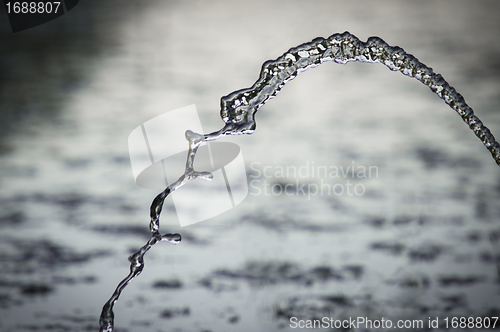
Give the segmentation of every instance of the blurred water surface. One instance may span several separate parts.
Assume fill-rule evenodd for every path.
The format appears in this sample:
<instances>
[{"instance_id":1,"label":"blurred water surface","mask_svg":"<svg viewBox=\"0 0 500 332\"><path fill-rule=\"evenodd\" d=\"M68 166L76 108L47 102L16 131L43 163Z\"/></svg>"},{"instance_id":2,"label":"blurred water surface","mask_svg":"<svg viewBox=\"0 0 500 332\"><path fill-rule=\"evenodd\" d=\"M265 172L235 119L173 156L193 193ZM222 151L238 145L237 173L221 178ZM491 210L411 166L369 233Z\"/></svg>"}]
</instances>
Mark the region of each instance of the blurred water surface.
<instances>
[{"instance_id":1,"label":"blurred water surface","mask_svg":"<svg viewBox=\"0 0 500 332\"><path fill-rule=\"evenodd\" d=\"M183 229L178 226L172 201L166 201L161 221L161 232L179 232L184 238L180 245L159 244L147 254L144 272L128 286L115 308L116 331L288 331L288 318L357 317L404 319L499 316L500 228L500 173L491 156L453 110L420 83L379 65L326 63L299 76L257 114L258 130L252 135L226 139L240 145L252 185L247 199L234 210L210 220ZM443 76L462 95L496 137L500 137L500 45L498 41L500 5L495 1L377 1L319 1L311 5L300 1L214 2L153 1L130 4L113 1L81 4L56 21L13 35L5 21L1 21L0 82L0 264L0 331L97 331L99 312L119 281L129 272L126 258L148 240L149 205L157 192L140 189L134 184L127 149L127 137L134 128L156 115L195 103L206 131L220 129L219 97L254 83L263 62L313 38L347 30L363 40L374 34L404 49ZM376 167L376 176L338 178L259 176L259 171L310 165L333 167ZM265 179L270 185L303 184L360 184L366 189L363 195L263 195Z\"/></svg>"}]
</instances>

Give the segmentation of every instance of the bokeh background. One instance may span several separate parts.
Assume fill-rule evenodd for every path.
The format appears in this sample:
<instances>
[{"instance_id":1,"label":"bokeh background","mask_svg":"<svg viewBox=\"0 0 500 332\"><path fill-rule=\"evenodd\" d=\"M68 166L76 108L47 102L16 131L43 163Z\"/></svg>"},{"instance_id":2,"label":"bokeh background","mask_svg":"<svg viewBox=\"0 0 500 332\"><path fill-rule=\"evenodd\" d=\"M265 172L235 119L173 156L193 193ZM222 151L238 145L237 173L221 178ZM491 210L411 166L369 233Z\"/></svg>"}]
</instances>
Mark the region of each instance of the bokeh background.
<instances>
[{"instance_id":1,"label":"bokeh background","mask_svg":"<svg viewBox=\"0 0 500 332\"><path fill-rule=\"evenodd\" d=\"M289 317L318 318L423 319L427 326L428 318L500 316L500 170L484 147L453 110L417 80L392 72L382 65L351 63L344 65L327 63L301 74L258 112L256 133L227 139L240 145L250 181L256 180L246 200L234 209L211 220L181 229L171 200L166 200L160 230L180 233L184 240L177 246L160 242L146 255L144 272L127 287L115 307L116 331L288 331ZM219 97L254 84L263 63L304 42L348 30L362 40L374 35L403 48L440 74L457 89L498 139L500 135L500 3L496 1L256 1L248 2L218 1L83 1L69 13L49 23L13 35L4 11L0 18L0 331L97 331L100 310L129 268L127 257L148 240L149 205L157 192L136 187L128 158L127 137L133 129L154 116L195 103L206 132L218 130L223 124L219 116ZM378 175L367 178L263 178L256 169L313 164L320 166L376 166ZM363 195L257 195L265 179L274 186L299 183L360 184L366 189Z\"/></svg>"}]
</instances>

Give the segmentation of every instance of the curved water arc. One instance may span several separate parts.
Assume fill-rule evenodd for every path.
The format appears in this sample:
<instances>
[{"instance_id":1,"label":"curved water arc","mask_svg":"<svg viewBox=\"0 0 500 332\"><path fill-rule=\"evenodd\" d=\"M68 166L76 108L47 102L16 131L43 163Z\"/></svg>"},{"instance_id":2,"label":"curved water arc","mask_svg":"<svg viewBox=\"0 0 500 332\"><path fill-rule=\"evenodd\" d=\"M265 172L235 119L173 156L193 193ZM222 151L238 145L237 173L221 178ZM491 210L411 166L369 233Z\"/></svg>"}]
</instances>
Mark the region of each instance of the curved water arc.
<instances>
[{"instance_id":1,"label":"curved water arc","mask_svg":"<svg viewBox=\"0 0 500 332\"><path fill-rule=\"evenodd\" d=\"M189 181L198 178L209 180L212 175L208 172L198 172L192 169L197 150L202 141L213 141L228 135L252 134L256 129L255 114L264 104L277 95L286 83L295 78L299 73L328 61L332 61L341 64L353 61L373 63L382 63L394 71L399 71L407 76L415 78L427 86L461 116L464 121L489 150L497 164L500 165L500 145L485 125L474 115L473 111L466 103L463 97L438 74L399 47L391 47L379 37L371 37L364 43L347 31L342 34L335 34L326 39L319 38L291 49L275 60L266 61L262 67L259 78L250 88L235 91L221 98L221 116L225 124L220 130L209 134L201 135L188 131L185 136L189 143L185 172L178 180L170 185L153 200L150 209L150 229L153 237L130 258L130 274L119 283L115 291L102 310L100 320L100 331L112 332L114 328L114 318L113 307L127 284L142 272L144 265L144 255L156 243L164 240L175 244L180 242L181 238L179 234L170 234L160 235L159 231L160 225L159 220L165 198L171 193Z\"/></svg>"},{"instance_id":2,"label":"curved water arc","mask_svg":"<svg viewBox=\"0 0 500 332\"><path fill-rule=\"evenodd\" d=\"M226 135L252 134L256 128L255 113L267 102L276 96L287 82L293 79L300 73L328 61L343 64L353 61L372 63L382 63L393 71L399 71L407 76L415 78L427 86L447 104L461 116L463 120L488 149L496 163L500 166L500 145L488 129L474 113L459 93L440 75L398 46L389 46L385 41L378 37L371 37L364 43L347 31L341 34L335 34L327 38L318 37L311 41L290 49L275 60L266 61L262 66L259 78L250 88L237 90L221 98L221 117L226 124L221 130L205 135L205 140L214 140Z\"/></svg>"}]
</instances>

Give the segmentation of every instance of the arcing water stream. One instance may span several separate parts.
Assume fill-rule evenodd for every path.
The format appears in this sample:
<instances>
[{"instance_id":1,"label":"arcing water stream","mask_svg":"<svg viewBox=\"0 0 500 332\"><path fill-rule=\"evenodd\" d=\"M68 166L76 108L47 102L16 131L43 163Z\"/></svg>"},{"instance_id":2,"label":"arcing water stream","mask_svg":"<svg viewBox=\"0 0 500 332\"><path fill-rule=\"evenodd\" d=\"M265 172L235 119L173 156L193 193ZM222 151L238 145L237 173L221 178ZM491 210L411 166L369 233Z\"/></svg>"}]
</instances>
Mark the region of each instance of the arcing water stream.
<instances>
[{"instance_id":1,"label":"arcing water stream","mask_svg":"<svg viewBox=\"0 0 500 332\"><path fill-rule=\"evenodd\" d=\"M221 98L221 117L226 124L221 130L203 136L190 131L186 131L186 138L189 142L189 150L184 174L175 182L171 184L153 200L150 211L151 219L150 223L151 239L133 255L129 257L131 263L129 275L120 282L112 296L104 306L100 318L100 331L113 331L114 325L113 307L123 290L130 281L141 273L144 266L144 254L156 243L164 240L176 244L181 241L181 236L177 234L159 235L159 219L165 198L171 193L192 179L201 178L209 181L212 176L209 172L197 172L192 168L197 149L203 141L212 141L227 135L252 134L256 127L255 115L259 108L275 96L287 82L293 79L301 72L327 61L332 61L342 64L352 61L375 63L382 63L390 69L415 78L426 85L460 115L465 122L491 153L496 163L500 166L500 145L491 133L474 114L472 109L467 105L463 97L438 74L399 47L391 47L378 37L370 37L366 42L362 42L356 37L347 32L335 34L326 39L319 38L291 49L275 60L265 62L262 67L259 79L250 88L239 90Z\"/></svg>"}]
</instances>

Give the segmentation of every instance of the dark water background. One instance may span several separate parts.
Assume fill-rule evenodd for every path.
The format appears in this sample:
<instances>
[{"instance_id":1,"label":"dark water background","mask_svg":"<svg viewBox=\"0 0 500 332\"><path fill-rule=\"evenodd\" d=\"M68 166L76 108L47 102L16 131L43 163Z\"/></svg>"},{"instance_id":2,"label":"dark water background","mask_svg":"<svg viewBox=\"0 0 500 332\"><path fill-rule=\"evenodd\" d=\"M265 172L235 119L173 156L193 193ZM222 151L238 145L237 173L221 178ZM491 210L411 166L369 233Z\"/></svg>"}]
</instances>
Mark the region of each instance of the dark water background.
<instances>
[{"instance_id":1,"label":"dark water background","mask_svg":"<svg viewBox=\"0 0 500 332\"><path fill-rule=\"evenodd\" d=\"M128 270L127 256L148 240L148 208L157 192L140 189L133 181L127 149L127 137L135 127L154 116L190 104L196 104L206 132L220 129L219 97L254 83L263 61L275 58L291 47L318 37L347 30L363 40L376 34L392 45L399 45L439 73L457 89L498 139L500 135L500 4L496 1L452 1L320 1L310 4L301 1L213 2L150 1L127 4L117 1L83 2L63 17L39 27L12 35L3 12L0 18L0 331L97 331L99 310ZM257 114L258 129L253 135L226 139L240 145L250 179L284 185L297 179L257 177L256 168L287 166L376 166L378 177L326 179L330 184L351 182L366 187L365 195L256 195L255 187L239 207L215 219L182 229L178 226L172 202L167 200L161 223L162 231L180 232L184 239L180 245L158 244L147 254L145 272L128 287L115 308L117 331L287 331L289 315L307 318L363 316L368 318L417 319L500 315L500 170L483 146L457 115L422 84L379 65L326 63L299 76ZM300 178L300 183L319 183L319 178Z\"/></svg>"}]
</instances>

